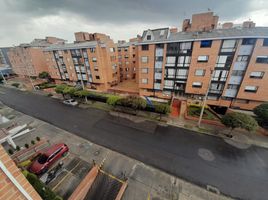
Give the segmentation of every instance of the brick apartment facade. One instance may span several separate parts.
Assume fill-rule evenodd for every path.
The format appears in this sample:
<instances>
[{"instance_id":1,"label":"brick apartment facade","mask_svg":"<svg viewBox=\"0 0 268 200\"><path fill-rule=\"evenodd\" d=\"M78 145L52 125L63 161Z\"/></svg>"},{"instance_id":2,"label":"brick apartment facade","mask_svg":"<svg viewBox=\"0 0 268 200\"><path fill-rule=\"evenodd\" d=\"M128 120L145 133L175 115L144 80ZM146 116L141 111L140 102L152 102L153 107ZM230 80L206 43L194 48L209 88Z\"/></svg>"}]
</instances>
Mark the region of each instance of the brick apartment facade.
<instances>
[{"instance_id":1,"label":"brick apartment facade","mask_svg":"<svg viewBox=\"0 0 268 200\"><path fill-rule=\"evenodd\" d=\"M122 82L125 80L132 79L136 79L137 65L138 58L137 54L137 50L136 45L138 41L138 38L132 38L134 39L130 39L129 42L122 41L118 41L117 46L117 52L118 56L117 58L120 76L120 82Z\"/></svg>"},{"instance_id":2,"label":"brick apartment facade","mask_svg":"<svg viewBox=\"0 0 268 200\"><path fill-rule=\"evenodd\" d=\"M77 83L86 86L86 88L99 90L100 91L107 91L111 87L118 84L120 77L119 73L119 69L117 66L117 57L116 46L113 41L109 36L103 34L97 33L92 34L84 32L75 33L76 41L73 43L56 45L52 45L44 49L46 63L48 67L48 71L53 79L61 81L68 82L75 84Z\"/></svg>"},{"instance_id":3,"label":"brick apartment facade","mask_svg":"<svg viewBox=\"0 0 268 200\"><path fill-rule=\"evenodd\" d=\"M43 53L43 48L44 48L52 44L59 43L63 43L64 41L65 40L53 37L47 37L44 39L36 39L31 42L32 43L26 44L21 44L18 46L10 48L8 55L12 68L12 69L17 75L22 76L30 76L37 77L40 72L47 71L47 67L44 54Z\"/></svg>"},{"instance_id":4,"label":"brick apartment facade","mask_svg":"<svg viewBox=\"0 0 268 200\"><path fill-rule=\"evenodd\" d=\"M139 73L139 85L140 95L171 99L172 97L185 98L196 100L203 98L209 86L208 104L213 106L224 107L230 107L251 110L259 104L268 100L268 85L266 84L268 79L268 28L251 26L248 22L241 28L215 29L215 26L202 26L212 28L207 31L195 31L179 32L171 31L167 28L143 31L142 40L137 45L139 59L138 63ZM191 27L202 27L198 21L198 25L191 24ZM204 20L205 24L208 21Z\"/></svg>"},{"instance_id":5,"label":"brick apartment facade","mask_svg":"<svg viewBox=\"0 0 268 200\"><path fill-rule=\"evenodd\" d=\"M0 160L1 164L0 173L0 199L12 200L14 199L19 200L30 199L37 200L41 200L41 198L31 185L24 176L13 161L5 151L3 147L0 144ZM13 181L11 177L15 178L14 179ZM22 193L25 192L27 196L26 195ZM18 188L21 187L20 189Z\"/></svg>"}]
</instances>

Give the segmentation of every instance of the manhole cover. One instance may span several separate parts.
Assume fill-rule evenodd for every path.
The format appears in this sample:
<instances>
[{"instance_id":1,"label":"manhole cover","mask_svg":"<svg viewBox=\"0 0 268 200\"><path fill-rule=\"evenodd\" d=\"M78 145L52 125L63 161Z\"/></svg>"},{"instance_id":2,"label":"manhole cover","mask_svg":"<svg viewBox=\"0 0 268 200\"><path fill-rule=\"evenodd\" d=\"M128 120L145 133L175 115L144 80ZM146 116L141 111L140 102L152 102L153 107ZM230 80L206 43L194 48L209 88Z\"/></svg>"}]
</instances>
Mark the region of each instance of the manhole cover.
<instances>
[{"instance_id":1,"label":"manhole cover","mask_svg":"<svg viewBox=\"0 0 268 200\"><path fill-rule=\"evenodd\" d=\"M210 150L202 148L198 149L198 155L203 159L207 161L213 161L215 158L213 154Z\"/></svg>"}]
</instances>

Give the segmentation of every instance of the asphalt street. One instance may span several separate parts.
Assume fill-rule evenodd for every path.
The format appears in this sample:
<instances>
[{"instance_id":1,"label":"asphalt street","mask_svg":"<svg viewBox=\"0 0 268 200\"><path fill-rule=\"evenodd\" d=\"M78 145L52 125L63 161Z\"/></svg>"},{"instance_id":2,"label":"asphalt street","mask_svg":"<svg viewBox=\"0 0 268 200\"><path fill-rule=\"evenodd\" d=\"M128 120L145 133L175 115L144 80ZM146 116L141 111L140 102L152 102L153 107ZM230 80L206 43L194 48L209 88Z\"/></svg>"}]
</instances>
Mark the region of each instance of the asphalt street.
<instances>
[{"instance_id":1,"label":"asphalt street","mask_svg":"<svg viewBox=\"0 0 268 200\"><path fill-rule=\"evenodd\" d=\"M209 185L218 188L221 193L237 199L241 199L264 200L268 199L268 192L267 188L268 182L268 150L260 147L252 146L247 149L239 149L226 143L221 138L195 133L191 131L171 126L166 127L154 125L156 130L152 131L152 122L134 123L126 119L110 116L107 112L95 109L83 109L76 107L71 107L63 104L58 100L28 92L24 92L17 90L0 87L0 100L8 106L19 111L50 123L75 134L97 144L104 146L167 172L181 178L206 188Z\"/></svg>"}]
</instances>

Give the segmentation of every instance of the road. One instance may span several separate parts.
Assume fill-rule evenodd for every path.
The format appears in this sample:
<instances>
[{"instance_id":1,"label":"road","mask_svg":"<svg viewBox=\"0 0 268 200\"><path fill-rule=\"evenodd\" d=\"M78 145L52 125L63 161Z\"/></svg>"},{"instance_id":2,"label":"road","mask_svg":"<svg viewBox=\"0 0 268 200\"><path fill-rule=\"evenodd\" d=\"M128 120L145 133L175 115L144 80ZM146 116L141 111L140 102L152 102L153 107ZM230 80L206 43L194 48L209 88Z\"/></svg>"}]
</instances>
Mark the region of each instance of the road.
<instances>
[{"instance_id":1,"label":"road","mask_svg":"<svg viewBox=\"0 0 268 200\"><path fill-rule=\"evenodd\" d=\"M126 119L118 118L110 116L107 112L95 109L83 109L76 107L71 107L64 105L55 99L27 92L22 92L18 90L0 87L0 99L3 103L12 108L39 119L43 120L93 142L104 146L133 158L203 187L210 185L218 188L220 192L233 198L242 199L263 200L268 198L268 192L267 188L268 182L268 150L260 147L252 146L246 149L239 149L226 143L220 138L196 133L192 131L171 126L165 127L157 125L151 122L134 123ZM205 152L205 159L200 156L199 152ZM208 152L212 154L206 154Z\"/></svg>"}]
</instances>

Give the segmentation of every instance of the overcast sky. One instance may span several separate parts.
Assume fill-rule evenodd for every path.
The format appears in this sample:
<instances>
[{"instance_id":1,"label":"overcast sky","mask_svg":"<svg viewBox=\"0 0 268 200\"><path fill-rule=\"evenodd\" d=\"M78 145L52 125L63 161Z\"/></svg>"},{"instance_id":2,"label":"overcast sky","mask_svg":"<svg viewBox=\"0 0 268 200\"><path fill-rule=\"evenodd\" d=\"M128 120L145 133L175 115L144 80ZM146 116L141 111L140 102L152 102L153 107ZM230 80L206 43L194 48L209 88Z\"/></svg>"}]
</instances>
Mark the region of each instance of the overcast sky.
<instances>
[{"instance_id":1,"label":"overcast sky","mask_svg":"<svg viewBox=\"0 0 268 200\"><path fill-rule=\"evenodd\" d=\"M0 0L0 46L10 46L32 41L35 38L43 38L46 36L56 36L67 40L71 43L74 39L74 32L80 31L93 32L100 32L108 34L116 41L119 39L128 39L142 33L142 31L149 28L172 27L177 27L181 28L181 23L184 18L190 18L193 13L208 11L208 8L220 17L220 22L233 21L236 23L240 23L244 20L252 19L259 26L268 26L268 0L163 0Z\"/></svg>"}]
</instances>

